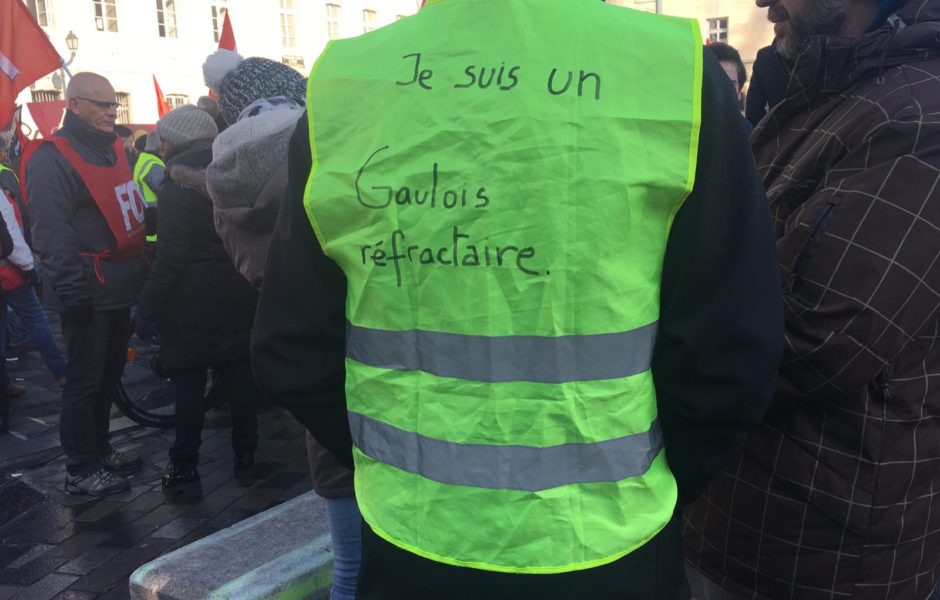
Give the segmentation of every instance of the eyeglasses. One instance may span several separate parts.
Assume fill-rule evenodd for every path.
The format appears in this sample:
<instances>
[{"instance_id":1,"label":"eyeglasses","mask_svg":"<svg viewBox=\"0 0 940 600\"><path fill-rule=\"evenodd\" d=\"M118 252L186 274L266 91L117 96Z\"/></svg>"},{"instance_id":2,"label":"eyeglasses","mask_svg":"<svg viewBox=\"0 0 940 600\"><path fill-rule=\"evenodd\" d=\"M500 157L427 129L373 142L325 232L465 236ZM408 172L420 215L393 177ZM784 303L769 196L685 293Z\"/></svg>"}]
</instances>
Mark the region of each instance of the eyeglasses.
<instances>
[{"instance_id":1,"label":"eyeglasses","mask_svg":"<svg viewBox=\"0 0 940 600\"><path fill-rule=\"evenodd\" d=\"M75 96L75 99L89 102L93 104L97 107L104 110L111 109L115 110L119 108L120 104L117 102L100 101L88 98Z\"/></svg>"}]
</instances>

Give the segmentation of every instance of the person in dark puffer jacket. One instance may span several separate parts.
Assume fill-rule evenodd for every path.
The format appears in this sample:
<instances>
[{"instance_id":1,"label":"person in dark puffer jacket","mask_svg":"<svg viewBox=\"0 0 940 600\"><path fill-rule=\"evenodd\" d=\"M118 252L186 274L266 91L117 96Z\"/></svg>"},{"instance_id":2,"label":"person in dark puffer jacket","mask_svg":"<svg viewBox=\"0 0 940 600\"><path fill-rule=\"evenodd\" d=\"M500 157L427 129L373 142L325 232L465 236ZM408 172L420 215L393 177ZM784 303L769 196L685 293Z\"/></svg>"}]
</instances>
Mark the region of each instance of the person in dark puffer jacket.
<instances>
[{"instance_id":1,"label":"person in dark puffer jacket","mask_svg":"<svg viewBox=\"0 0 940 600\"><path fill-rule=\"evenodd\" d=\"M937 586L940 557L940 286L940 29L940 0L879 0L820 2L812 0L758 0L777 24L776 52L793 68L786 96L761 122L750 137L773 217L784 305L786 344L772 403L760 426L748 436L742 455L728 464L699 501L686 511L685 551L708 600L715 598L826 600L926 600Z\"/></svg>"},{"instance_id":2,"label":"person in dark puffer jacket","mask_svg":"<svg viewBox=\"0 0 940 600\"><path fill-rule=\"evenodd\" d=\"M163 490L173 493L187 493L198 489L199 475L196 469L205 409L204 392L209 366L227 389L232 414L235 475L241 484L248 485L253 481L254 457L257 440L257 394L248 357L250 331L252 326L257 294L233 266L214 228L212 203L206 190L206 170L212 159L211 144L217 133L217 126L209 114L193 106L184 106L171 111L158 122L156 130L163 141L163 154L166 158L166 178L159 194L160 212L158 227L157 257L141 296L138 335L148 336L148 322L158 322L161 336L161 356L164 368L171 373L178 388L176 438L170 451L171 467L163 480Z\"/></svg>"}]
</instances>

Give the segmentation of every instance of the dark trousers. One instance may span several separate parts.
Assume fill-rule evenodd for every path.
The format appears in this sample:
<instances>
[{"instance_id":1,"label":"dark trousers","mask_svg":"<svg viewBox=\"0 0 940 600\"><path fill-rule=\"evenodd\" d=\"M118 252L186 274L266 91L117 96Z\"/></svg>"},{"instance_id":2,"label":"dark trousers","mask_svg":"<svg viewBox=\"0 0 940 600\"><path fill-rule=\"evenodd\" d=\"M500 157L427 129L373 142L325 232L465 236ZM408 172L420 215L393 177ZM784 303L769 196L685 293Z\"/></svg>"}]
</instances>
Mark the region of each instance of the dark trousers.
<instances>
[{"instance_id":1,"label":"dark trousers","mask_svg":"<svg viewBox=\"0 0 940 600\"><path fill-rule=\"evenodd\" d=\"M169 453L172 463L178 469L194 468L199 462L199 450L206 409L205 397L207 376L207 365L193 368L174 370L172 374L177 391L176 406L176 439ZM212 365L213 370L226 394L230 406L232 426L232 446L236 455L254 453L257 446L257 416L258 393L255 386L248 357L237 361Z\"/></svg>"},{"instance_id":2,"label":"dark trousers","mask_svg":"<svg viewBox=\"0 0 940 600\"><path fill-rule=\"evenodd\" d=\"M599 567L579 571L549 575L527 575L500 573L452 566L425 559L396 547L378 536L364 523L363 527L362 556L358 588L360 600L437 599L446 598L450 600L507 599L570 600L584 598L599 600L689 600L690 594L683 568L680 525L675 517L663 531L642 547L618 561ZM473 523L453 523L453 527L473 527Z\"/></svg>"},{"instance_id":3,"label":"dark trousers","mask_svg":"<svg viewBox=\"0 0 940 600\"><path fill-rule=\"evenodd\" d=\"M110 412L124 368L131 329L129 308L96 312L89 325L80 325L63 315L62 325L67 357L59 428L62 447L67 459L67 470L73 474L89 472L100 467L102 457L111 451L109 439Z\"/></svg>"}]
</instances>

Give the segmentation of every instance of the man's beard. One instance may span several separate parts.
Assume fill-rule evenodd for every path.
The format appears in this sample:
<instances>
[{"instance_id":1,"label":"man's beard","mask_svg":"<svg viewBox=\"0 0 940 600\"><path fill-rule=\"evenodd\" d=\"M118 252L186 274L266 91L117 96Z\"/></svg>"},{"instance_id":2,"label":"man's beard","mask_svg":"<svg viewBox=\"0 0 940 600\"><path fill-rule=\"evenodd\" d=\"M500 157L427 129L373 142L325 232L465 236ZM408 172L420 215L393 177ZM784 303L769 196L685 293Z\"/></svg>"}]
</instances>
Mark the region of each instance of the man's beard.
<instances>
[{"instance_id":1,"label":"man's beard","mask_svg":"<svg viewBox=\"0 0 940 600\"><path fill-rule=\"evenodd\" d=\"M787 60L794 61L799 54L802 45L809 37L819 35L830 35L838 32L845 20L846 0L807 0L799 13L789 13L781 4L774 4L769 7L768 16L787 16L791 32L776 39L776 51Z\"/></svg>"}]
</instances>

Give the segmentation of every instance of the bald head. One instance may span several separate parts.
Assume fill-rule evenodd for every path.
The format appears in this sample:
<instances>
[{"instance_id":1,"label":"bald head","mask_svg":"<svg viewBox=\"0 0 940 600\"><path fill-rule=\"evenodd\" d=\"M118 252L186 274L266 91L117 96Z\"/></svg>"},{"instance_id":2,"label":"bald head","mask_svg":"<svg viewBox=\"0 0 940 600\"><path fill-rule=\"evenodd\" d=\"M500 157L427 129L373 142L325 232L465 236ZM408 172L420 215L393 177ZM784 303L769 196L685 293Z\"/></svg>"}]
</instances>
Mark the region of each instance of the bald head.
<instances>
[{"instance_id":1,"label":"bald head","mask_svg":"<svg viewBox=\"0 0 940 600\"><path fill-rule=\"evenodd\" d=\"M68 105L68 110L84 122L95 129L104 133L113 133L117 114L116 93L107 78L94 73L87 72L77 74L71 79L67 87L66 94Z\"/></svg>"},{"instance_id":2,"label":"bald head","mask_svg":"<svg viewBox=\"0 0 940 600\"><path fill-rule=\"evenodd\" d=\"M95 73L87 72L77 74L69 81L66 92L66 99L69 100L76 97L92 97L97 93L114 96L114 90L107 78Z\"/></svg>"}]
</instances>

